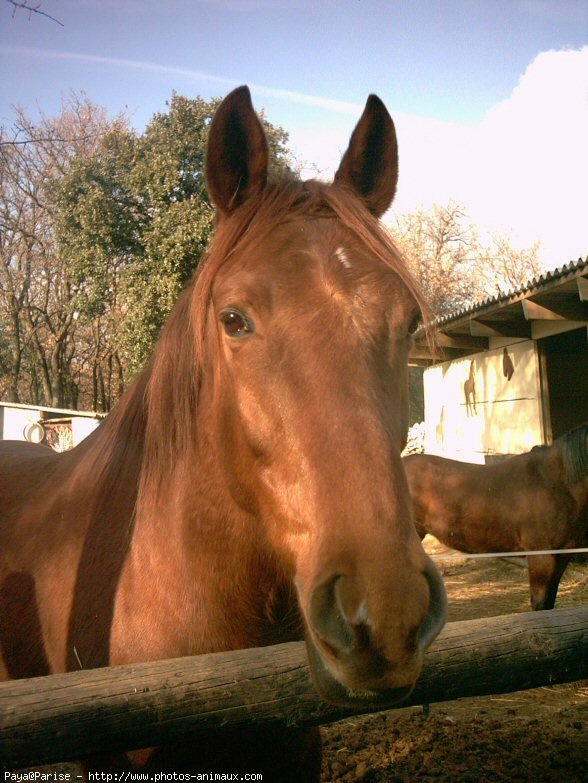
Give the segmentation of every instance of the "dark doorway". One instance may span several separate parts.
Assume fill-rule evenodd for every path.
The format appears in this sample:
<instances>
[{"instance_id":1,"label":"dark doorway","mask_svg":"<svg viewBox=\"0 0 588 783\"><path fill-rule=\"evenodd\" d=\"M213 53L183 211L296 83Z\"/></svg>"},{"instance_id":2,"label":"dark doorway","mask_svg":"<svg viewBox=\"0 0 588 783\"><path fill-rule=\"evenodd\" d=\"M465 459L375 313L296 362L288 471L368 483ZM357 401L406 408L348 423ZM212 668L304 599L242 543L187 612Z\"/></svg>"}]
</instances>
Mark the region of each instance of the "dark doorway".
<instances>
[{"instance_id":1,"label":"dark doorway","mask_svg":"<svg viewBox=\"0 0 588 783\"><path fill-rule=\"evenodd\" d=\"M423 381L424 367L409 366L409 427L416 423L424 421L424 388Z\"/></svg>"},{"instance_id":2,"label":"dark doorway","mask_svg":"<svg viewBox=\"0 0 588 783\"><path fill-rule=\"evenodd\" d=\"M571 429L588 421L588 332L585 327L539 340L543 357L547 383L545 384L552 438L555 439Z\"/></svg>"}]
</instances>

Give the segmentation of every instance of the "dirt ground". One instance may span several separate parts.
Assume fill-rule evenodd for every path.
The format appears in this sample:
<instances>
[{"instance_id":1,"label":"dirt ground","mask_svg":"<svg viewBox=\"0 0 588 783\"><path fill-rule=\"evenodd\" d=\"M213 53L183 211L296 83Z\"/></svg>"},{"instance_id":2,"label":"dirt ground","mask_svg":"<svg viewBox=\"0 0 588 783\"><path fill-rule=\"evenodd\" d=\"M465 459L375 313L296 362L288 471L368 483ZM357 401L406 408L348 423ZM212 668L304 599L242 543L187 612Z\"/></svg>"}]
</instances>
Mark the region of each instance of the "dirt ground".
<instances>
[{"instance_id":1,"label":"dirt ground","mask_svg":"<svg viewBox=\"0 0 588 783\"><path fill-rule=\"evenodd\" d=\"M492 697L480 697L433 704L427 716L419 706L360 717L323 727L324 757L322 783L406 783L432 781L440 783L586 783L588 779L588 680L571 684L537 689ZM438 560L449 596L449 621L466 620L530 610L526 568L504 560ZM588 563L568 566L560 585L556 608L588 602ZM453 553L428 536L424 542L426 550L435 555Z\"/></svg>"}]
</instances>

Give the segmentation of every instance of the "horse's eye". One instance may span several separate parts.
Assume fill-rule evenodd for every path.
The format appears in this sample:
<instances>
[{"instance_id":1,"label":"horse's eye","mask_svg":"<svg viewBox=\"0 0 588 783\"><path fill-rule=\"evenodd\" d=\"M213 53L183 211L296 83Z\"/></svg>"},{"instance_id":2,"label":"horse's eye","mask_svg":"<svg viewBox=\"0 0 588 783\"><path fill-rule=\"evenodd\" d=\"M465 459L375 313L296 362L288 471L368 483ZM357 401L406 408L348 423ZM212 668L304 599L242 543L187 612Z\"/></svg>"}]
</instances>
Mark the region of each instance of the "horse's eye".
<instances>
[{"instance_id":1,"label":"horse's eye","mask_svg":"<svg viewBox=\"0 0 588 783\"><path fill-rule=\"evenodd\" d=\"M232 337L240 337L252 333L253 329L252 325L245 316L235 310L228 310L221 313L220 319L223 325L226 334Z\"/></svg>"}]
</instances>

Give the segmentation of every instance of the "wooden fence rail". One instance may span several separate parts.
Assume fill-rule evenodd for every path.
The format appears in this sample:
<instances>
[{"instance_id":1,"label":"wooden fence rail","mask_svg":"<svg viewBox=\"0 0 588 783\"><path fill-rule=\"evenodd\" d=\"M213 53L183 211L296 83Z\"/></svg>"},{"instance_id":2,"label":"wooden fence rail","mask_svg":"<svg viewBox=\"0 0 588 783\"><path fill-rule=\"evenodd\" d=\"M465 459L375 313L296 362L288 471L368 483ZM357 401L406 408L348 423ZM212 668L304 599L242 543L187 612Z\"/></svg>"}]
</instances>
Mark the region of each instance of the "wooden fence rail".
<instances>
[{"instance_id":1,"label":"wooden fence rail","mask_svg":"<svg viewBox=\"0 0 588 783\"><path fill-rule=\"evenodd\" d=\"M277 724L297 725L327 723L353 714L321 701L310 682L304 643L292 643L263 648L69 673L0 684L0 766L7 770L37 764L74 759L97 752L113 751L161 744L189 732L208 735L228 727ZM448 624L427 655L425 668L411 697L398 707L454 699L460 697L501 693L588 678L588 605L574 608L503 616Z\"/></svg>"}]
</instances>

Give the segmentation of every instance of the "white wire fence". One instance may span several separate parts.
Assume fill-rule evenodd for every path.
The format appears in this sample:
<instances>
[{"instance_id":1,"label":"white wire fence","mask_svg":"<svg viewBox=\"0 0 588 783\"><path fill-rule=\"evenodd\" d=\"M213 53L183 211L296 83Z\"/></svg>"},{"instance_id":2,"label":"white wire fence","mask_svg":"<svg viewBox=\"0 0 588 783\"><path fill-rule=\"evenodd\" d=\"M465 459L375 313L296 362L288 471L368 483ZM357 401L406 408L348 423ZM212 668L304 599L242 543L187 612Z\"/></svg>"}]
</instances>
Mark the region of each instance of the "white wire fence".
<instances>
[{"instance_id":1,"label":"white wire fence","mask_svg":"<svg viewBox=\"0 0 588 783\"><path fill-rule=\"evenodd\" d=\"M429 554L429 557L434 560L469 559L496 558L518 558L527 556L540 555L575 554L588 554L588 546L581 548L576 548L549 550L537 550L515 551L500 552L478 553L463 553L459 552L448 554Z\"/></svg>"}]
</instances>

